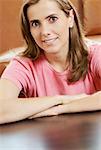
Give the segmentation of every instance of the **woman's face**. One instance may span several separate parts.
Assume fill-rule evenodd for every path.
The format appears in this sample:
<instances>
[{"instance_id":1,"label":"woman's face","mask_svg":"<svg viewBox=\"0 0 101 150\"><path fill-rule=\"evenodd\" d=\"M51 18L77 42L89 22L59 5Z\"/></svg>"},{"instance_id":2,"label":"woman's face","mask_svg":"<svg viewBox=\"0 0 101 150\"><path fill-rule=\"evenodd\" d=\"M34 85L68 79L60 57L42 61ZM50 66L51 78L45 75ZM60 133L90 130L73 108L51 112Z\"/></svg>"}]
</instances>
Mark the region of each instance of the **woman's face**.
<instances>
[{"instance_id":1,"label":"woman's face","mask_svg":"<svg viewBox=\"0 0 101 150\"><path fill-rule=\"evenodd\" d=\"M29 7L27 12L28 18L30 25L30 30L33 37L35 41L38 45L40 48L44 50L44 53L58 53L62 51L64 54L64 51L68 50L69 28L71 25L71 17L69 17L67 18L65 14L59 7L57 3L53 0L40 0L38 3Z\"/></svg>"}]
</instances>

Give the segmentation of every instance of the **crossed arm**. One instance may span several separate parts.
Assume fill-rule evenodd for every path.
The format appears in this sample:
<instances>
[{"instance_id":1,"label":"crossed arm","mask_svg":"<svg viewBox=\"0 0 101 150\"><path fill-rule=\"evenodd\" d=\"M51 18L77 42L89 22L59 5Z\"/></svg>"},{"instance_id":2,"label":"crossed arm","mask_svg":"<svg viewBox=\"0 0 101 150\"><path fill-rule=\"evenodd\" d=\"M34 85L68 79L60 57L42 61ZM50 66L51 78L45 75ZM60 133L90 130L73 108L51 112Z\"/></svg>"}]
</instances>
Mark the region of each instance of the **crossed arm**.
<instances>
[{"instance_id":1,"label":"crossed arm","mask_svg":"<svg viewBox=\"0 0 101 150\"><path fill-rule=\"evenodd\" d=\"M53 107L41 112L31 116L31 117L28 118L31 119L40 117L49 116L57 115L65 113L72 113L79 112L90 111L101 110L101 92L98 92L92 95L87 95L83 94L74 96L63 96L68 98L67 99L63 99L62 102L63 103L56 106Z\"/></svg>"},{"instance_id":2,"label":"crossed arm","mask_svg":"<svg viewBox=\"0 0 101 150\"><path fill-rule=\"evenodd\" d=\"M73 96L64 95L60 95L51 97L46 97L28 98L18 98L19 92L20 92L18 88L12 83L9 81L3 79L3 80L0 81L0 124L2 124L22 120L27 118L30 119L38 117L47 116L58 115L64 113L69 113L86 111L101 110L101 92L91 95L85 95L85 94Z\"/></svg>"}]
</instances>

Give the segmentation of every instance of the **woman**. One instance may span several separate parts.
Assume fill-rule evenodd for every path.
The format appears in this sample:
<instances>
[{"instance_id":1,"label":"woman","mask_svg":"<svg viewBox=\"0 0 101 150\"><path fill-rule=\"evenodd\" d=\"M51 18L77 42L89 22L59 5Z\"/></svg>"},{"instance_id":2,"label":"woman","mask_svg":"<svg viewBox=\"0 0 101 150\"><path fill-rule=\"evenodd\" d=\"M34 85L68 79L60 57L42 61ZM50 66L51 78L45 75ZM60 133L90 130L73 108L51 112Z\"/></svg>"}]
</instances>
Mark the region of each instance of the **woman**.
<instances>
[{"instance_id":1,"label":"woman","mask_svg":"<svg viewBox=\"0 0 101 150\"><path fill-rule=\"evenodd\" d=\"M29 117L29 119L43 116L49 116L56 115L64 113L77 112L88 111L101 110L101 58L100 60L101 52L101 46L94 46L88 49L85 44L77 13L70 1L66 0L25 0L22 7L21 12L21 27L22 33L27 45L27 47L23 54L13 59L4 72L1 78L0 83L0 107L1 105L0 114L0 124L5 123L12 122L24 119Z\"/></svg>"}]
</instances>

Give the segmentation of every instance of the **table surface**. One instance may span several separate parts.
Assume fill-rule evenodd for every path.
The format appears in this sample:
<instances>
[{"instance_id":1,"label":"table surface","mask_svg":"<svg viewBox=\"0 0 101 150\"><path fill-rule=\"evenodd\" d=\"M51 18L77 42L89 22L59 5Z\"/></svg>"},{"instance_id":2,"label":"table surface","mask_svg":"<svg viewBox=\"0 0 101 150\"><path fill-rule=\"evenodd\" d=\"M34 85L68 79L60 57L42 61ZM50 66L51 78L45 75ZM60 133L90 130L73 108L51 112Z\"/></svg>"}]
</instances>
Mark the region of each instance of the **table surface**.
<instances>
[{"instance_id":1,"label":"table surface","mask_svg":"<svg viewBox=\"0 0 101 150\"><path fill-rule=\"evenodd\" d=\"M19 121L21 122L7 124L3 125L0 126L0 150L101 150L101 111L97 111L99 112L89 112L83 113L69 114L56 116L50 117L36 118L38 119Z\"/></svg>"}]
</instances>

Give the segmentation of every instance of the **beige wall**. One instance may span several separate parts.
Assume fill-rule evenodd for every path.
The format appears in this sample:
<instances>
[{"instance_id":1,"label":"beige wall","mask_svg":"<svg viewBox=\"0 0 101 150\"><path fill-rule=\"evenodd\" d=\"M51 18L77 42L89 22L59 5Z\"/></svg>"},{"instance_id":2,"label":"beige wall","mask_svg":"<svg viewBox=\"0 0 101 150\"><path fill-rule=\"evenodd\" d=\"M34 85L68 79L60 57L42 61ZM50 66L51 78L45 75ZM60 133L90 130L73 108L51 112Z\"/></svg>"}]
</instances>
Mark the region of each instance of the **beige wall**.
<instances>
[{"instance_id":1,"label":"beige wall","mask_svg":"<svg viewBox=\"0 0 101 150\"><path fill-rule=\"evenodd\" d=\"M19 20L19 13L21 5L23 0L0 0L0 53L1 53L9 49L16 47L22 46L23 42L23 40L20 29Z\"/></svg>"}]
</instances>

